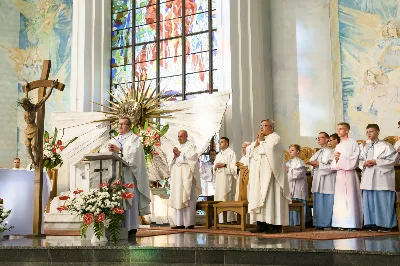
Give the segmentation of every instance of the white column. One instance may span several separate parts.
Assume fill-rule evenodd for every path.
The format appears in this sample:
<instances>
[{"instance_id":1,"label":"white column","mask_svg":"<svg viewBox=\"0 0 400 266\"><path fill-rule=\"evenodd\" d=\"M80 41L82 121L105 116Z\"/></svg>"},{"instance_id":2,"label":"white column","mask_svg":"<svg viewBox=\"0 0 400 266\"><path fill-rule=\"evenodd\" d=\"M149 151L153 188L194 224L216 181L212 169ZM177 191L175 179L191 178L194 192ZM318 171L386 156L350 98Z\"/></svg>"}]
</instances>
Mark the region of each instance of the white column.
<instances>
[{"instance_id":1,"label":"white column","mask_svg":"<svg viewBox=\"0 0 400 266\"><path fill-rule=\"evenodd\" d=\"M240 158L242 141L254 141L261 119L273 118L271 72L269 6L269 1L261 0L229 0L218 0L217 5L218 14L217 27L219 62L217 63L219 76L218 88L232 91L232 106L228 107L220 134L230 138L232 147Z\"/></svg>"},{"instance_id":2,"label":"white column","mask_svg":"<svg viewBox=\"0 0 400 266\"><path fill-rule=\"evenodd\" d=\"M84 1L73 1L73 33L71 63L71 102L70 107L71 111L85 112L98 111L103 109L92 102L103 103L102 99L108 96L105 90L109 90L110 86L111 36L111 1L107 0L86 0ZM75 167L70 166L69 183L68 185L69 189L74 189L76 185L75 179L77 175Z\"/></svg>"}]
</instances>

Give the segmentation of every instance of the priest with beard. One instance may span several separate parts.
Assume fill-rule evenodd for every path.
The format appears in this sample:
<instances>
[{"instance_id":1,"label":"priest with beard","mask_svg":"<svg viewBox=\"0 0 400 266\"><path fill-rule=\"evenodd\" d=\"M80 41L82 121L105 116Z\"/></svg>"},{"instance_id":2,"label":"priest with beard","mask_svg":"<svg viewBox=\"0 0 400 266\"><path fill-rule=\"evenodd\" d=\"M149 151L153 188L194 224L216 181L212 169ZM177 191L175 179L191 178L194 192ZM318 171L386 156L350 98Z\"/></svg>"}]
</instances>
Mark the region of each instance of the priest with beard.
<instances>
[{"instance_id":1,"label":"priest with beard","mask_svg":"<svg viewBox=\"0 0 400 266\"><path fill-rule=\"evenodd\" d=\"M249 180L249 191L248 195L250 219L251 222L257 221L257 228L251 232L255 233L265 232L272 233L280 232L283 226L289 225L289 204L291 200L288 180L287 176L284 149L279 135L274 132L275 123L272 119L261 120L260 131L256 137L256 141L251 144L249 154L250 161Z\"/></svg>"},{"instance_id":2,"label":"priest with beard","mask_svg":"<svg viewBox=\"0 0 400 266\"><path fill-rule=\"evenodd\" d=\"M172 229L193 229L196 222L196 205L197 199L201 192L200 174L200 170L198 159L199 157L195 143L188 141L188 133L184 130L178 131L178 138L179 146L172 149L173 158L170 164L171 174L169 206L176 210L176 226L172 227Z\"/></svg>"},{"instance_id":3,"label":"priest with beard","mask_svg":"<svg viewBox=\"0 0 400 266\"><path fill-rule=\"evenodd\" d=\"M119 136L108 145L108 149L110 152L121 153L124 160L128 163L129 167L124 167L124 183L133 183L134 185L133 191L128 190L126 191L134 193L134 197L124 202L125 212L125 226L128 231L128 239L134 239L139 225L139 216L150 214L150 191L145 159L144 151L139 137L131 132L132 123L130 119L125 117L119 119L118 130Z\"/></svg>"}]
</instances>

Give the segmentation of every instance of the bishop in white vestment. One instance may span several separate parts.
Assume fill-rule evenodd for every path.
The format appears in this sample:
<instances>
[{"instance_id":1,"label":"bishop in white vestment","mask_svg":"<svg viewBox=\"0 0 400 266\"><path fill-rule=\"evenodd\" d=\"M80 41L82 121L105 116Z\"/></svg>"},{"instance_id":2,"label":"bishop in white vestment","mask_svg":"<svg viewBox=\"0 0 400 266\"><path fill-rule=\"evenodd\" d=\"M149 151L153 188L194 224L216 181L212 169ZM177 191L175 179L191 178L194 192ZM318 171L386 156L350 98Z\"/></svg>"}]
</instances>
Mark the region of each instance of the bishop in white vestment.
<instances>
[{"instance_id":1,"label":"bishop in white vestment","mask_svg":"<svg viewBox=\"0 0 400 266\"><path fill-rule=\"evenodd\" d=\"M134 183L133 193L135 198L127 200L126 204L125 219L125 226L129 232L129 237L132 238L139 226L139 222L138 220L139 216L150 214L150 191L145 159L144 152L141 142L138 136L134 135L131 131L131 121L127 118L120 118L118 127L119 135L116 140L112 140L108 148L111 152L122 152L123 158L128 164L130 166L124 168L124 183Z\"/></svg>"},{"instance_id":2,"label":"bishop in white vestment","mask_svg":"<svg viewBox=\"0 0 400 266\"><path fill-rule=\"evenodd\" d=\"M332 227L336 227L341 230L346 229L353 230L362 228L363 217L362 206L362 199L359 178L355 170L358 165L358 160L360 152L359 145L355 140L348 137L350 126L348 123L343 122L338 124L338 134L342 141L336 146L332 163L331 168L337 171L335 186L334 202L332 222Z\"/></svg>"},{"instance_id":3,"label":"bishop in white vestment","mask_svg":"<svg viewBox=\"0 0 400 266\"><path fill-rule=\"evenodd\" d=\"M313 225L319 230L326 228L330 228L332 224L332 220L334 199L336 171L331 169L331 164L334 157L334 152L331 148L327 146L329 136L325 131L318 134L318 143L322 148L314 154L309 160L309 163L312 167L311 175L313 176L312 186L311 190L313 194Z\"/></svg>"},{"instance_id":4,"label":"bishop in white vestment","mask_svg":"<svg viewBox=\"0 0 400 266\"><path fill-rule=\"evenodd\" d=\"M217 155L214 164L214 168L216 175L216 187L214 199L216 201L234 201L236 197L237 188L236 184L237 182L237 178L236 155L234 151L229 148L229 139L223 136L220 140L220 145L221 151ZM227 215L227 222L231 222L236 220L235 217L234 212L228 210ZM223 220L223 216L222 212L219 216L220 224Z\"/></svg>"},{"instance_id":5,"label":"bishop in white vestment","mask_svg":"<svg viewBox=\"0 0 400 266\"><path fill-rule=\"evenodd\" d=\"M379 131L379 126L375 124L369 124L366 129L368 140L365 146L361 148L359 167L362 171L361 188L363 191L364 225L374 231L380 230L387 231L397 225L397 218L394 206L395 200L395 172L394 167L397 157L397 153L393 146L389 143L378 139Z\"/></svg>"},{"instance_id":6,"label":"bishop in white vestment","mask_svg":"<svg viewBox=\"0 0 400 266\"><path fill-rule=\"evenodd\" d=\"M209 152L210 160L206 162L202 162L200 168L201 185L202 189L202 196L214 196L215 192L215 172L213 168L214 167L214 163L216 156L216 151L214 150L210 150Z\"/></svg>"},{"instance_id":7,"label":"bishop in white vestment","mask_svg":"<svg viewBox=\"0 0 400 266\"><path fill-rule=\"evenodd\" d=\"M249 155L250 159L248 208L251 222L257 221L257 228L251 232L278 232L281 226L285 226L289 224L289 209L288 205L291 200L288 180L286 170L284 149L278 134L274 132L274 121L269 119L261 122L260 132L257 136L257 140L250 145L250 150Z\"/></svg>"},{"instance_id":8,"label":"bishop in white vestment","mask_svg":"<svg viewBox=\"0 0 400 266\"><path fill-rule=\"evenodd\" d=\"M172 227L174 229L182 229L184 228L193 229L196 222L196 205L197 199L201 192L200 175L197 149L194 143L187 140L188 136L186 131L182 130L178 133L179 146L174 148L172 151L174 155L170 164L171 172L171 176L169 206L176 209L176 226Z\"/></svg>"}]
</instances>

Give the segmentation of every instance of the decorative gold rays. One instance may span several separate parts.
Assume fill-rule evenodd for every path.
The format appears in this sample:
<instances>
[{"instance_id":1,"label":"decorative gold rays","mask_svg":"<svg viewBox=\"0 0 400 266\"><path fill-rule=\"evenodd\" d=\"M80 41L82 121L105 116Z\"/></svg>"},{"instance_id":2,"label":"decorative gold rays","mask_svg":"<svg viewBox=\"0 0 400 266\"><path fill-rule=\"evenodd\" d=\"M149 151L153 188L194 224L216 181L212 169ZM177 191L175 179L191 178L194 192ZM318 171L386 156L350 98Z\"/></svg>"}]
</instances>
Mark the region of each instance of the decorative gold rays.
<instances>
[{"instance_id":1,"label":"decorative gold rays","mask_svg":"<svg viewBox=\"0 0 400 266\"><path fill-rule=\"evenodd\" d=\"M97 122L103 122L110 121L112 126L116 126L119 118L128 117L132 122L132 127L136 127L143 129L147 125L155 130L159 124L153 121L154 119L167 117L169 118L174 117L170 114L180 110L179 109L171 110L162 110L162 104L168 101L175 96L166 97L162 97L164 90L156 93L158 85L151 91L150 87L151 82L146 89L142 89L139 87L135 88L134 86L124 88L120 87L121 95L107 91L109 94L116 102L105 99L103 99L111 105L109 106L93 102L110 110L108 111L100 111L110 116L108 118L96 121Z\"/></svg>"}]
</instances>

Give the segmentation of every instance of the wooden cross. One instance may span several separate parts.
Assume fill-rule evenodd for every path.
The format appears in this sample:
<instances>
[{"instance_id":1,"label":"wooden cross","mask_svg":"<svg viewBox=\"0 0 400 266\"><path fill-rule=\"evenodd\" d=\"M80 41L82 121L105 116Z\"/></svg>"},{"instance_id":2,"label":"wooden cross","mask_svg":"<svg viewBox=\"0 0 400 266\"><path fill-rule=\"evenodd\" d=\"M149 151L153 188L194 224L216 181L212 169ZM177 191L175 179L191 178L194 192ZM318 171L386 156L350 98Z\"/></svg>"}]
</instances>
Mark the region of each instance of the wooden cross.
<instances>
[{"instance_id":1,"label":"wooden cross","mask_svg":"<svg viewBox=\"0 0 400 266\"><path fill-rule=\"evenodd\" d=\"M33 231L33 237L42 236L42 230L43 212L44 212L42 204L43 180L43 166L44 162L43 157L43 144L44 130L45 108L45 104L41 104L43 105L38 109L37 114L37 132L36 134L38 151L37 155L38 165L35 169L34 190L34 208ZM38 88L38 97L37 102L41 101L46 94L46 88L53 86L53 80L48 80L51 67L51 60L44 60L43 63L42 73L40 79L29 83L22 88L24 93L31 91ZM65 85L59 82L55 89L62 91L65 89Z\"/></svg>"}]
</instances>

